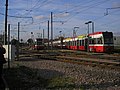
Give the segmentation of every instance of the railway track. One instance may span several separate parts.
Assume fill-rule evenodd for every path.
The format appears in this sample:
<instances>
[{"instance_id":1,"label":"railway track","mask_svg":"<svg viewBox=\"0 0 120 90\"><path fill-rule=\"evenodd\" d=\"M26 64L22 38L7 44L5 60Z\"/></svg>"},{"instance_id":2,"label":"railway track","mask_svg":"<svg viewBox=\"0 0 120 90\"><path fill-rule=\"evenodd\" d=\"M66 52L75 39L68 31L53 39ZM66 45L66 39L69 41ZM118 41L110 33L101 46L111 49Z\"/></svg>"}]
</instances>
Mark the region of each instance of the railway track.
<instances>
[{"instance_id":1,"label":"railway track","mask_svg":"<svg viewBox=\"0 0 120 90\"><path fill-rule=\"evenodd\" d=\"M120 69L120 63L119 62L115 62L113 61L100 59L88 58L80 58L76 57L78 58L74 57L65 57L57 56L59 61L72 63L77 64L81 64L94 66L98 66L102 67L107 68L107 67L111 69Z\"/></svg>"},{"instance_id":2,"label":"railway track","mask_svg":"<svg viewBox=\"0 0 120 90\"><path fill-rule=\"evenodd\" d=\"M40 51L42 52L28 52L22 56L20 57L26 57L24 56L29 57L31 57L41 59L46 59L53 60L61 62L71 63L76 64L81 64L95 66L99 66L103 68L104 66L104 68L119 69L120 71L120 57L118 56L110 55L95 53L89 53L83 52L77 53L74 51L56 51L58 52L54 51L55 52L51 51L53 52L49 51L51 52L47 51L48 52L44 51Z\"/></svg>"}]
</instances>

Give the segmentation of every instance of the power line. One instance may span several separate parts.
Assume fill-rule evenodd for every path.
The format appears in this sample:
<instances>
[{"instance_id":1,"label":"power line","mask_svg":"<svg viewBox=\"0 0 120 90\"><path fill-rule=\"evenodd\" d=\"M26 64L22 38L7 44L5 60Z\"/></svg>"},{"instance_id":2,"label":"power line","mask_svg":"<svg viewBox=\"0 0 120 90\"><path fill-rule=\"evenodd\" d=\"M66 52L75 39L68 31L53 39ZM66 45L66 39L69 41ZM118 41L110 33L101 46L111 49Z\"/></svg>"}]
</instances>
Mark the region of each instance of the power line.
<instances>
[{"instance_id":1,"label":"power line","mask_svg":"<svg viewBox=\"0 0 120 90\"><path fill-rule=\"evenodd\" d=\"M82 12L83 12L91 8L95 7L109 1L111 0L106 0L108 1L105 0L103 1L101 1L93 4L87 7L83 10L78 12L74 15L67 19L66 21L68 21L74 17L75 16L81 13Z\"/></svg>"},{"instance_id":2,"label":"power line","mask_svg":"<svg viewBox=\"0 0 120 90\"><path fill-rule=\"evenodd\" d=\"M25 10L28 12L22 15L24 16L30 14L30 12L31 12L35 9L37 8L34 8L39 6L40 7L39 5L42 5L43 6L45 2L49 1L47 0L43 0L43 3L42 1L40 2L40 1L40 0L37 2L36 3L36 4L28 10ZM38 4L40 3L41 3L42 4Z\"/></svg>"},{"instance_id":3,"label":"power line","mask_svg":"<svg viewBox=\"0 0 120 90\"><path fill-rule=\"evenodd\" d=\"M108 15L109 14L109 10L115 9L119 9L120 7L115 7L111 8L106 8L106 12L105 15Z\"/></svg>"},{"instance_id":4,"label":"power line","mask_svg":"<svg viewBox=\"0 0 120 90\"><path fill-rule=\"evenodd\" d=\"M28 17L18 16L6 15L9 17L20 18L31 18L33 17ZM5 14L1 13L0 14L5 16Z\"/></svg>"},{"instance_id":5,"label":"power line","mask_svg":"<svg viewBox=\"0 0 120 90\"><path fill-rule=\"evenodd\" d=\"M80 5L82 5L82 6L95 1L96 0L92 0L84 2L86 4L81 3L75 6L70 9L69 8L67 12L71 12L81 9L85 7L88 7L86 6L85 6L81 8ZM67 11L65 10L61 12L63 12L63 13Z\"/></svg>"},{"instance_id":6,"label":"power line","mask_svg":"<svg viewBox=\"0 0 120 90\"><path fill-rule=\"evenodd\" d=\"M35 3L35 5L28 10L25 10L28 12L23 14L24 15L18 16L21 17L25 17L23 16L27 17L25 16L31 13L29 12L32 12L35 8L35 7L39 6L40 1L41 2L43 3L41 3L43 7L44 3L48 1L49 0L43 0L43 2L40 0L39 1ZM31 24L33 23L33 17L32 19L32 23ZM22 18L22 20L20 22L24 20ZM29 25L29 24L28 23L28 25Z\"/></svg>"},{"instance_id":7,"label":"power line","mask_svg":"<svg viewBox=\"0 0 120 90\"><path fill-rule=\"evenodd\" d=\"M6 16L17 18L30 18L33 24L33 17L28 17L16 16L8 15ZM1 13L0 14L5 16L5 14Z\"/></svg>"},{"instance_id":8,"label":"power line","mask_svg":"<svg viewBox=\"0 0 120 90\"><path fill-rule=\"evenodd\" d=\"M99 20L102 18L106 17L108 14L108 11L107 14L105 14L102 16L98 18L94 19L94 21ZM111 11L112 15L113 13L114 12L117 12L115 11L114 10L112 13ZM113 9L118 9L118 7L117 7ZM109 12L109 16L110 14Z\"/></svg>"}]
</instances>

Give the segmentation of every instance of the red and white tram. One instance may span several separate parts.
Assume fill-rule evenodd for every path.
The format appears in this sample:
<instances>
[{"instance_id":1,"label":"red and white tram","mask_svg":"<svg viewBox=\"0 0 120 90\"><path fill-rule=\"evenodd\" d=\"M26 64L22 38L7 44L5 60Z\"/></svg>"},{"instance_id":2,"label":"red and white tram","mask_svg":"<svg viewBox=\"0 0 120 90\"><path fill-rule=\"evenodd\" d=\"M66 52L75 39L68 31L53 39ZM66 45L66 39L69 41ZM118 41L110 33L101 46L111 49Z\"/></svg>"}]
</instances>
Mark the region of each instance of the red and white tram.
<instances>
[{"instance_id":1,"label":"red and white tram","mask_svg":"<svg viewBox=\"0 0 120 90\"><path fill-rule=\"evenodd\" d=\"M63 40L63 44L66 48L74 50L81 50L95 52L112 52L114 50L113 37L113 33L111 32L97 32L87 35L80 35L76 37L72 38L67 38Z\"/></svg>"},{"instance_id":2,"label":"red and white tram","mask_svg":"<svg viewBox=\"0 0 120 90\"><path fill-rule=\"evenodd\" d=\"M36 50L40 50L44 49L44 45L43 40L42 38L36 38L35 41L33 49Z\"/></svg>"},{"instance_id":3,"label":"red and white tram","mask_svg":"<svg viewBox=\"0 0 120 90\"><path fill-rule=\"evenodd\" d=\"M91 34L89 35L90 39L89 48L92 50L90 51L99 52L112 52L114 49L113 37L113 33L111 32L97 32L93 34Z\"/></svg>"}]
</instances>

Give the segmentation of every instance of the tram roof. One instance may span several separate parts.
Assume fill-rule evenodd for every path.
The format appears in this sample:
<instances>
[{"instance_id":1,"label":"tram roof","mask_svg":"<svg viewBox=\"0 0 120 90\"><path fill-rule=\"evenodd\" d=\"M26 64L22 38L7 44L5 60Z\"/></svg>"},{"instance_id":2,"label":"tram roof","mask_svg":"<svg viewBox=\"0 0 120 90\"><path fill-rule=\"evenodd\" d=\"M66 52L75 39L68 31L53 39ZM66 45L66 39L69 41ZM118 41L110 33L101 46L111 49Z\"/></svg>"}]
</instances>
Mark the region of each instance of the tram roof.
<instances>
[{"instance_id":1,"label":"tram roof","mask_svg":"<svg viewBox=\"0 0 120 90\"><path fill-rule=\"evenodd\" d=\"M84 35L80 35L76 37L79 39L81 39L87 37L87 35L85 34Z\"/></svg>"}]
</instances>

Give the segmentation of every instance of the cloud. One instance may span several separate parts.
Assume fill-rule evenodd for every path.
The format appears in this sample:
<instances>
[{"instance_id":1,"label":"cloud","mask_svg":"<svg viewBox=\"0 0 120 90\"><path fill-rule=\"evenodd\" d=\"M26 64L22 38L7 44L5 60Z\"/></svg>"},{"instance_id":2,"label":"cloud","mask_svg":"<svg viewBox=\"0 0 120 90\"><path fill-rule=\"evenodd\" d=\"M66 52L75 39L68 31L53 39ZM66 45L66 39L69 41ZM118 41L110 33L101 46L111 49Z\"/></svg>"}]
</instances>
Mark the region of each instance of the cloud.
<instances>
[{"instance_id":1,"label":"cloud","mask_svg":"<svg viewBox=\"0 0 120 90\"><path fill-rule=\"evenodd\" d=\"M35 19L42 19L46 18L42 15L38 15L40 16L34 16Z\"/></svg>"},{"instance_id":2,"label":"cloud","mask_svg":"<svg viewBox=\"0 0 120 90\"><path fill-rule=\"evenodd\" d=\"M65 17L70 15L70 13L66 12L64 13L62 13L54 15L54 17Z\"/></svg>"},{"instance_id":3,"label":"cloud","mask_svg":"<svg viewBox=\"0 0 120 90\"><path fill-rule=\"evenodd\" d=\"M43 28L47 30L46 24L47 26L47 21L50 20L50 13L53 12L54 28L59 28L61 29L57 30L58 29L54 30L54 34L59 34L59 31L60 30L62 29L62 32L69 36L71 35L72 36L73 29L75 26L79 26L80 27L78 31L77 30L77 34L86 33L87 27L84 23L87 21L91 20L94 21L95 25L95 31L103 31L106 29L115 30L112 32L116 32L119 31L120 26L119 23L119 14L120 16L119 8L116 7L120 7L120 0L108 0L108 2L100 3L102 4L96 4L103 1L99 1L93 0L94 1L88 0L47 0L9 0L8 15L15 16L28 17L33 17L34 22L31 25L31 18L30 19L26 18L22 18L8 17L9 22L7 23L13 24L17 26L17 22L21 22L21 26L25 24L26 26L25 30L30 30L26 33L30 34L29 32L38 30L39 33L40 31L40 29L44 29ZM106 13L106 8L118 8L116 9L109 10L109 14L106 16L104 16L105 11ZM0 19L3 24L4 16L2 15L0 15ZM5 8L5 0L1 4L1 6L4 6ZM4 8L1 7L1 13L4 13ZM4 24L1 25L4 26ZM63 30L62 28L64 28L64 30ZM28 37L30 37L29 34ZM41 28L39 28L40 26ZM4 27L3 28L4 30Z\"/></svg>"},{"instance_id":4,"label":"cloud","mask_svg":"<svg viewBox=\"0 0 120 90\"><path fill-rule=\"evenodd\" d=\"M114 2L112 6L113 8L116 7L120 7L120 2Z\"/></svg>"}]
</instances>

